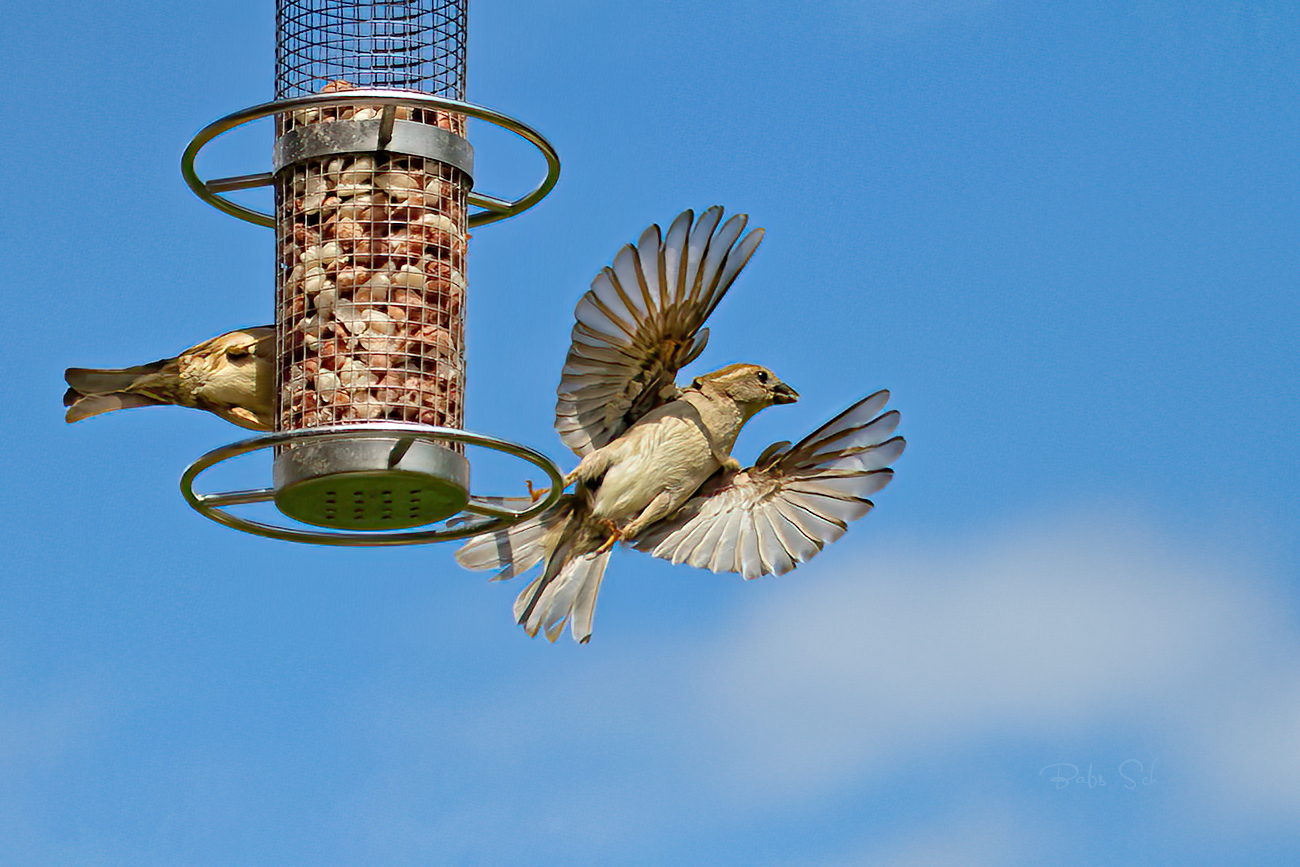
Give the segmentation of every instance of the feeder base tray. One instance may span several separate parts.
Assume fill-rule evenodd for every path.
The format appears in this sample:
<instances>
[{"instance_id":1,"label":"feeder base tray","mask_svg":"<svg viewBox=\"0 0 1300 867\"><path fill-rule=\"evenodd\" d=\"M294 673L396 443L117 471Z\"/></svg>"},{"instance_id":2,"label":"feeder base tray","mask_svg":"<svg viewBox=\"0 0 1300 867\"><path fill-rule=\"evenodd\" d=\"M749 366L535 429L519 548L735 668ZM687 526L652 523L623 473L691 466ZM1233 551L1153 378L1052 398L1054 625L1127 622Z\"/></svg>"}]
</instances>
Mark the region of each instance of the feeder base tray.
<instances>
[{"instance_id":1,"label":"feeder base tray","mask_svg":"<svg viewBox=\"0 0 1300 867\"><path fill-rule=\"evenodd\" d=\"M464 456L446 447L421 440L399 437L311 442L281 448L274 464L275 505L284 515L304 523L341 530L392 530L416 527L440 521L463 510L469 499L469 466Z\"/></svg>"}]
</instances>

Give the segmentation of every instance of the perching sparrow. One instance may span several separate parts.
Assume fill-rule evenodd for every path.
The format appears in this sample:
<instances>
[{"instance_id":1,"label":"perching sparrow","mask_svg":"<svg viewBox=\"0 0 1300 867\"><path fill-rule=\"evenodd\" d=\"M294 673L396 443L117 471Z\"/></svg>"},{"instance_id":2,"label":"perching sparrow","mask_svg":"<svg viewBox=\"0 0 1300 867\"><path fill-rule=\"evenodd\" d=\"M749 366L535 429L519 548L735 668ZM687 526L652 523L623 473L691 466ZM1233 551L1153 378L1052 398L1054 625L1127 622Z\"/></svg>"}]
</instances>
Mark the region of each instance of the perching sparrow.
<instances>
[{"instance_id":1,"label":"perching sparrow","mask_svg":"<svg viewBox=\"0 0 1300 867\"><path fill-rule=\"evenodd\" d=\"M152 405L176 405L207 410L239 426L255 430L269 430L273 427L275 327L263 326L229 332L196 345L176 357L124 369L67 369L64 376L70 387L63 397L69 423L113 410Z\"/></svg>"},{"instance_id":2,"label":"perching sparrow","mask_svg":"<svg viewBox=\"0 0 1300 867\"><path fill-rule=\"evenodd\" d=\"M619 540L671 561L752 578L771 573L782 574L810 558L873 507L867 497L891 481L889 465L904 449L902 437L889 438L900 418L896 410L878 416L889 396L882 390L858 402L793 447L786 441L767 447L754 466L744 469L729 455L739 430L751 416L771 404L794 402L798 394L764 367L739 363L697 378L682 390L673 383L678 370L701 354L708 337L702 326L761 241L762 229L741 237L747 218L739 214L719 227L723 209L714 206L694 224L691 210L680 214L663 237L657 224L644 231L636 245L625 246L578 303L571 345L558 389L555 428L582 460L565 482L576 486L542 515L506 529L473 537L456 554L466 569L499 569L496 580L509 579L542 563L543 572L518 595L514 615L531 636L542 630L554 642L568 619L574 640L588 642L598 592L611 549Z\"/></svg>"}]
</instances>

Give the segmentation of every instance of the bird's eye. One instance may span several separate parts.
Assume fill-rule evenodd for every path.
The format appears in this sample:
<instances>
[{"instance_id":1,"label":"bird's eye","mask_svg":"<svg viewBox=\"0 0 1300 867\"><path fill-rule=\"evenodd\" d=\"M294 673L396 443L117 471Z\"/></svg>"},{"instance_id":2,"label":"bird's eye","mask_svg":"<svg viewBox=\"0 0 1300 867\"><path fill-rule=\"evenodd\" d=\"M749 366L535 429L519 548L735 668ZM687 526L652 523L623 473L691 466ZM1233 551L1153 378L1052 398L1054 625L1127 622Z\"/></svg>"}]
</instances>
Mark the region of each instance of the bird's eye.
<instances>
[{"instance_id":1,"label":"bird's eye","mask_svg":"<svg viewBox=\"0 0 1300 867\"><path fill-rule=\"evenodd\" d=\"M226 354L228 358L236 359L246 357L251 353L247 347L233 347L227 350Z\"/></svg>"},{"instance_id":2,"label":"bird's eye","mask_svg":"<svg viewBox=\"0 0 1300 867\"><path fill-rule=\"evenodd\" d=\"M767 372L760 369L757 373L757 378L760 383L767 384L769 376Z\"/></svg>"}]
</instances>

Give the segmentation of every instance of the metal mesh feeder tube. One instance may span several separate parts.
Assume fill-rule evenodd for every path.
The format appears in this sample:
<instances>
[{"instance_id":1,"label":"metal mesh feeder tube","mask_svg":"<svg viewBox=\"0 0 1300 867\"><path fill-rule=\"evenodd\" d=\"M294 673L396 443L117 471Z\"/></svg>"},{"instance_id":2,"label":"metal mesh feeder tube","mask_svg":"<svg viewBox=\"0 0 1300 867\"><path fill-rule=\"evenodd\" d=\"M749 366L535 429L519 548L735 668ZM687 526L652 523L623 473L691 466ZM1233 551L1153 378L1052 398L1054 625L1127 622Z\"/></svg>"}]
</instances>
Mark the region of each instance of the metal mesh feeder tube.
<instances>
[{"instance_id":1,"label":"metal mesh feeder tube","mask_svg":"<svg viewBox=\"0 0 1300 867\"><path fill-rule=\"evenodd\" d=\"M472 184L472 148L446 126L456 126L447 112L430 119L444 127L414 121L409 108L360 106L292 112L276 146L278 429L288 431L362 421L405 421L456 429L463 428L465 366L463 352L468 190ZM371 441L361 445L343 441L312 446L308 457L287 445L276 455L277 506L291 517L312 524L360 529L423 525L458 512L468 499L469 466L457 446L440 447L447 453L401 469ZM418 153L395 151L402 143Z\"/></svg>"},{"instance_id":2,"label":"metal mesh feeder tube","mask_svg":"<svg viewBox=\"0 0 1300 867\"><path fill-rule=\"evenodd\" d=\"M277 0L276 96L282 99L316 92L328 81L346 79L361 87L412 89L460 99L464 99L466 71L467 0Z\"/></svg>"},{"instance_id":3,"label":"metal mesh feeder tube","mask_svg":"<svg viewBox=\"0 0 1300 867\"><path fill-rule=\"evenodd\" d=\"M468 192L472 185L472 149L464 137L465 117L448 112L360 102L332 107L310 107L278 114L274 162L276 198L277 430L291 431L358 422L411 422L455 430L463 427L465 370L464 351ZM464 90L464 2L344 2L340 0L280 0L277 19L277 97L292 96L312 87L325 94L359 89L427 88L458 97ZM278 448L273 471L277 507L290 518L320 526L365 530L420 526L457 514L469 499L469 465L459 444L422 444L400 450L397 441L340 439Z\"/></svg>"},{"instance_id":4,"label":"metal mesh feeder tube","mask_svg":"<svg viewBox=\"0 0 1300 867\"><path fill-rule=\"evenodd\" d=\"M446 137L419 139L423 126L411 123L407 138L433 152L446 145L459 165L416 154L351 149L380 134L381 119L367 129L363 122L344 119L321 124L331 136L282 136L276 147L277 157L290 150L310 155L277 168L277 304L281 365L279 429L287 430L352 421L414 421L436 426L459 428L463 419L465 262L467 247L466 200L473 158L467 142L439 128L426 128Z\"/></svg>"}]
</instances>

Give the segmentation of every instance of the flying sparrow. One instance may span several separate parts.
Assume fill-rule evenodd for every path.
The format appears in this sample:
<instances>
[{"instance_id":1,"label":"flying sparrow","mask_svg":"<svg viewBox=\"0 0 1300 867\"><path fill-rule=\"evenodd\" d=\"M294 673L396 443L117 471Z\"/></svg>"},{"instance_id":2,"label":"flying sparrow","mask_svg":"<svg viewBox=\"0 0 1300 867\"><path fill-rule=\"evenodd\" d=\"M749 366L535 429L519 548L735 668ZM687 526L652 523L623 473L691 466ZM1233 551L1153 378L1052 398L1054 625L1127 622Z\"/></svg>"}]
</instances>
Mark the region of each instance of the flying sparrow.
<instances>
[{"instance_id":1,"label":"flying sparrow","mask_svg":"<svg viewBox=\"0 0 1300 867\"><path fill-rule=\"evenodd\" d=\"M70 423L113 410L154 405L176 405L207 410L239 426L255 430L269 430L273 428L275 327L263 326L229 332L199 344L174 357L139 366L120 369L67 368L65 378L70 387L65 394L66 420Z\"/></svg>"},{"instance_id":2,"label":"flying sparrow","mask_svg":"<svg viewBox=\"0 0 1300 867\"><path fill-rule=\"evenodd\" d=\"M513 609L518 622L534 637L540 629L554 642L568 620L573 637L581 643L590 639L596 599L612 547L620 541L670 561L751 577L788 572L844 533L848 522L864 516L874 505L868 498L892 479L888 465L903 452L904 439L890 436L900 420L896 410L880 414L890 395L882 390L858 402L797 444L774 443L746 470L729 454L742 425L768 405L794 402L799 395L764 366L738 363L694 379L685 389L675 385L676 372L703 352L709 332L702 326L762 240L761 228L742 236L748 218L739 214L721 225L722 209L714 206L696 220L689 209L675 219L665 236L654 224L604 268L577 305L571 345L557 390L556 429L582 461L564 482L575 487L543 514L509 528L472 537L456 554L461 565L473 570L498 569L495 581L511 578L541 564L542 573L519 594Z\"/></svg>"}]
</instances>

